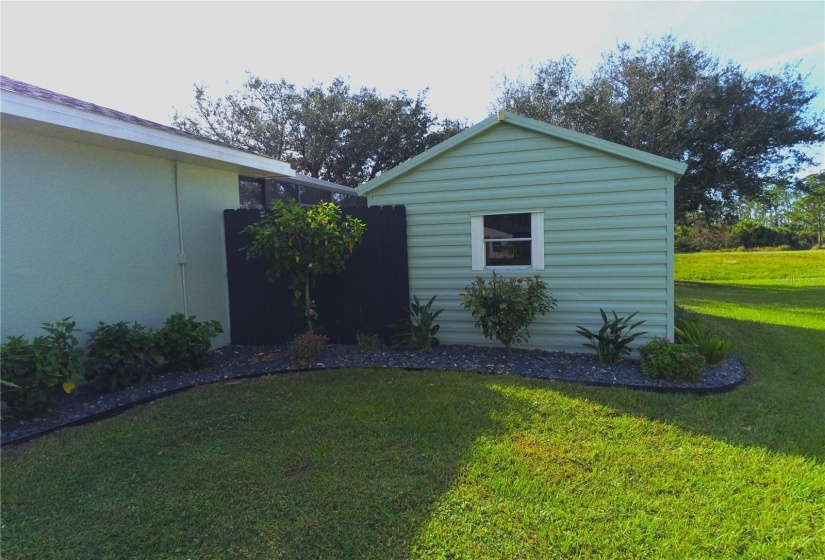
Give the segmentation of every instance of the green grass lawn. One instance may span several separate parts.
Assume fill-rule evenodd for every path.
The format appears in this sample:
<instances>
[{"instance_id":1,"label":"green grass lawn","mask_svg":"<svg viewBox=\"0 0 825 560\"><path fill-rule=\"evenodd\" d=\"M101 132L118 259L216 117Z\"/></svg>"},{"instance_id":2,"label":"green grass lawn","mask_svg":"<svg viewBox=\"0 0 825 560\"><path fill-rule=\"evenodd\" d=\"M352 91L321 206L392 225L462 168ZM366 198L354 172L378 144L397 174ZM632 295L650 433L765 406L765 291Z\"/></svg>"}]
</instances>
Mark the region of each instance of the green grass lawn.
<instances>
[{"instance_id":1,"label":"green grass lawn","mask_svg":"<svg viewBox=\"0 0 825 560\"><path fill-rule=\"evenodd\" d=\"M354 369L281 376L202 388L162 400L105 422L65 431L22 446L3 449L2 558L759 558L825 558L825 318L822 314L823 288L816 286L757 286L730 277L726 284L677 285L677 301L731 340L752 376L746 385L730 393L708 397L669 395L468 373ZM676 276L697 273L678 255ZM754 310L746 317L729 306Z\"/></svg>"},{"instance_id":2,"label":"green grass lawn","mask_svg":"<svg viewBox=\"0 0 825 560\"><path fill-rule=\"evenodd\" d=\"M732 283L739 285L767 285L791 288L800 287L825 286L825 251L785 251L783 252L728 252L680 254L676 256L676 281L689 282Z\"/></svg>"}]
</instances>

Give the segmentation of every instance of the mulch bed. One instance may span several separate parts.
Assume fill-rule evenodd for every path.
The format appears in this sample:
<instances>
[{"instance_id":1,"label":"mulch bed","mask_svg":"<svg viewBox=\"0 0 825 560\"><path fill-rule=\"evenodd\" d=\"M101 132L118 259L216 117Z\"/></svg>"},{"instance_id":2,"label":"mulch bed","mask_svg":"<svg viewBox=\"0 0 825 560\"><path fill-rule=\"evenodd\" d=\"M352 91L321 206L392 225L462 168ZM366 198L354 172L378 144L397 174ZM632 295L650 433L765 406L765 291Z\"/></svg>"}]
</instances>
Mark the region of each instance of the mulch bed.
<instances>
[{"instance_id":1,"label":"mulch bed","mask_svg":"<svg viewBox=\"0 0 825 560\"><path fill-rule=\"evenodd\" d=\"M445 345L430 351L421 351L386 348L364 352L351 345L328 345L317 362L299 365L290 364L285 355L285 347L261 346L226 346L210 352L207 367L195 372L164 371L146 383L108 394L93 394L89 387L81 387L70 395L64 395L57 410L46 418L18 422L14 417L4 417L1 444L20 443L66 427L86 423L118 414L133 406L200 385L288 372L349 367L385 367L415 370L461 370L492 374L506 374L603 386L619 387L662 392L709 394L728 391L744 382L747 376L746 368L736 356L731 355L719 364L704 366L700 381L679 383L643 377L638 362L629 359L617 365L600 364L589 354L517 349L508 354L502 347L480 347L464 345Z\"/></svg>"}]
</instances>

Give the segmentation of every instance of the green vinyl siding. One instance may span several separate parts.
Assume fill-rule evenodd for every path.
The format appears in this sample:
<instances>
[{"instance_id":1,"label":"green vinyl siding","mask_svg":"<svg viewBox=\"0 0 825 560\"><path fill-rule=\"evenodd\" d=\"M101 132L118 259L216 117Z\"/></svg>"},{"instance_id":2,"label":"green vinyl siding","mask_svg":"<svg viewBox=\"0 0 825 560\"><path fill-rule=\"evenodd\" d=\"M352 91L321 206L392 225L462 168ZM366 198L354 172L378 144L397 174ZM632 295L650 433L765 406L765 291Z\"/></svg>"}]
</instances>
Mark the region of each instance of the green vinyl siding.
<instances>
[{"instance_id":1,"label":"green vinyl siding","mask_svg":"<svg viewBox=\"0 0 825 560\"><path fill-rule=\"evenodd\" d=\"M531 325L529 347L581 352L584 339L575 333L576 326L600 327L599 307L625 314L637 311L648 336L673 336L672 257L672 204L674 175L668 171L503 121L434 158L427 159L367 193L369 205L406 205L411 294L425 300L437 295L436 306L445 310L438 318L442 343L499 344L485 340L459 302L462 291L478 275L489 277L492 271L472 271L470 217L491 212L544 212L545 270L503 271L504 275L540 275L558 302L558 308Z\"/></svg>"}]
</instances>

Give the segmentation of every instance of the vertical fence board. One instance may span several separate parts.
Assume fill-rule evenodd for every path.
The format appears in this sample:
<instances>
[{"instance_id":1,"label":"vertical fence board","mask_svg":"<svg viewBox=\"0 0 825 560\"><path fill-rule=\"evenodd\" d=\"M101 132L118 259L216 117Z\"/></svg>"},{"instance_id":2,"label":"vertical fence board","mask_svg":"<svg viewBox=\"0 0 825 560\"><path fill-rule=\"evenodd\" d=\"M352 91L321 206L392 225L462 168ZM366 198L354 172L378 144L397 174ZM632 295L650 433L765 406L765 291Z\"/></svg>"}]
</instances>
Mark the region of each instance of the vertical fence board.
<instances>
[{"instance_id":1,"label":"vertical fence board","mask_svg":"<svg viewBox=\"0 0 825 560\"><path fill-rule=\"evenodd\" d=\"M404 206L343 209L343 213L364 220L366 227L363 243L353 252L342 274L320 276L312 293L319 310L318 326L334 343L353 344L357 333L376 334L386 343L390 342L392 334L389 324L398 322L405 317L409 301L409 285L407 263L406 216ZM224 210L230 310L230 339L233 344L286 344L297 334L307 329L305 323L296 316L286 276L270 282L264 277L269 263L263 259L246 259L243 249L250 241L240 230L260 219L260 210Z\"/></svg>"}]
</instances>

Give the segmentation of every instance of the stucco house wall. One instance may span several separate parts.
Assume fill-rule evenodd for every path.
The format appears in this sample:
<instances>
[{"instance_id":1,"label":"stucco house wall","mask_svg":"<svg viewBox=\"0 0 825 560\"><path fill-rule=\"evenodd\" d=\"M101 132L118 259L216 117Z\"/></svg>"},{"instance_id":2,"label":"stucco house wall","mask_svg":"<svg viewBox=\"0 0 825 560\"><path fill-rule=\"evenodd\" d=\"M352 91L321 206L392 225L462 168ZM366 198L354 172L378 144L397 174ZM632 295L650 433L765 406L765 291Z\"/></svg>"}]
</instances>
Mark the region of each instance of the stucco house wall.
<instances>
[{"instance_id":1,"label":"stucco house wall","mask_svg":"<svg viewBox=\"0 0 825 560\"><path fill-rule=\"evenodd\" d=\"M4 89L0 158L0 335L42 335L40 324L72 316L84 333L95 328L99 322L135 321L156 329L173 313L185 311L201 320L219 320L225 332L213 341L214 346L229 344L229 310L222 210L239 207L238 174L257 176L294 176L287 164L199 140L153 123L127 122L127 116L94 106L87 112L81 102L13 81L14 92ZM57 104L46 97L54 94Z\"/></svg>"},{"instance_id":2,"label":"stucco house wall","mask_svg":"<svg viewBox=\"0 0 825 560\"><path fill-rule=\"evenodd\" d=\"M540 238L532 247L538 252L529 268L495 270L506 276L541 276L558 302L558 307L532 324L529 347L582 352L584 339L575 333L577 324L596 329L601 325L599 307L622 315L638 311L648 337L673 335L673 189L675 177L684 170L682 164L515 115L501 112L357 189L367 199L369 205L406 205L411 293L424 301L436 294L436 308L445 308L439 319L442 343L499 344L485 339L459 301L462 291L479 275L489 279L494 269L484 266L473 231L484 215L507 213L530 213L534 219L533 230Z\"/></svg>"}]
</instances>

